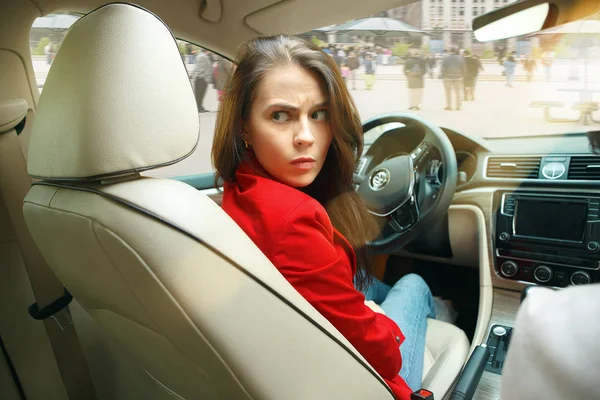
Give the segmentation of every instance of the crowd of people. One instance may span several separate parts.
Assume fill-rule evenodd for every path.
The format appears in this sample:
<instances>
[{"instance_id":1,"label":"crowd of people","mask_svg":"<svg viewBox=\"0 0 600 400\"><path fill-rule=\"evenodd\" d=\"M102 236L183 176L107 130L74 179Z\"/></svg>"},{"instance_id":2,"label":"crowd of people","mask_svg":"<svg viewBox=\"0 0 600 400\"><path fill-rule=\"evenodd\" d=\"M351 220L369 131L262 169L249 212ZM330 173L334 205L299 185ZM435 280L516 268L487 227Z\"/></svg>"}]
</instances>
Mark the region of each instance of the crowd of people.
<instances>
[{"instance_id":1,"label":"crowd of people","mask_svg":"<svg viewBox=\"0 0 600 400\"><path fill-rule=\"evenodd\" d=\"M471 55L469 51L462 51L454 48L449 52L445 51L440 54L431 53L423 57L418 49L410 49L404 61L404 73L407 77L410 110L419 110L422 102L426 75L430 78L438 78L443 79L447 103L446 110L461 110L462 101L473 101L475 97L475 86L478 74L483 68L478 56ZM356 79L358 71L362 68L365 82L364 86L365 90L372 90L376 77L377 66L383 63L390 64L397 64L398 58L392 56L392 52L388 49L378 47L374 48L345 48L329 46L322 49L333 57L349 89L356 90Z\"/></svg>"},{"instance_id":2,"label":"crowd of people","mask_svg":"<svg viewBox=\"0 0 600 400\"><path fill-rule=\"evenodd\" d=\"M217 93L217 98L220 102L228 77L233 66L233 63L225 58L209 52L202 48L193 49L189 46L183 56L184 61L188 64L195 64L191 71L190 77L192 81L194 92L199 113L209 112L204 106L204 100L208 87L212 84Z\"/></svg>"},{"instance_id":3,"label":"crowd of people","mask_svg":"<svg viewBox=\"0 0 600 400\"><path fill-rule=\"evenodd\" d=\"M403 71L406 76L409 100L409 110L419 110L422 103L426 77L442 80L446 99L446 110L461 110L463 101L475 101L475 90L479 74L484 70L481 59L469 51L454 47L449 51L445 50L440 53L429 53L424 56L419 49L411 48L404 58L395 57L390 49L378 46L344 46L329 45L321 47L323 51L331 56L339 69L348 89L357 91L357 75L362 72L365 90L372 90L375 85L377 66L403 64ZM227 79L233 66L232 62L220 56L188 44L182 56L186 64L195 64L190 73L199 113L208 111L203 105L207 89L212 84L217 92L218 99L220 102ZM498 63L503 66L506 87L513 87L517 66L520 62L529 82L539 64L531 55L519 58L514 51L507 54L499 53ZM539 63L544 69L546 79L550 80L554 55L547 51L542 56Z\"/></svg>"}]
</instances>

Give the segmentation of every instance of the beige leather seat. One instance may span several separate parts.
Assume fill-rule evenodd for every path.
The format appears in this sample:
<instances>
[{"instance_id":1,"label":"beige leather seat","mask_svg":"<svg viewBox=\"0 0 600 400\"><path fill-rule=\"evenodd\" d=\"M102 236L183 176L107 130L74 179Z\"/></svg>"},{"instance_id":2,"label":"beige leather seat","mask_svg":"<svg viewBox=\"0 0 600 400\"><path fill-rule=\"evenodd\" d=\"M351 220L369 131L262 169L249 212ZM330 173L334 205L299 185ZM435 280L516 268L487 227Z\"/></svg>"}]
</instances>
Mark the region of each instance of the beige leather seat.
<instances>
[{"instance_id":1,"label":"beige leather seat","mask_svg":"<svg viewBox=\"0 0 600 400\"><path fill-rule=\"evenodd\" d=\"M29 149L28 172L41 180L29 192L24 203L25 220L40 250L65 286L116 343L131 355L139 369L153 380L158 398L195 399L393 399L390 389L342 335L295 291L236 224L213 201L190 186L177 181L139 177L139 172L177 162L192 153L198 140L199 121L191 86L176 44L168 28L152 14L135 6L116 4L103 7L77 21L63 43L47 79L41 98ZM445 323L430 321L427 337L425 385L441 400L466 361L469 345L463 331ZM142 68L130 61L149 57L153 60Z\"/></svg>"}]
</instances>

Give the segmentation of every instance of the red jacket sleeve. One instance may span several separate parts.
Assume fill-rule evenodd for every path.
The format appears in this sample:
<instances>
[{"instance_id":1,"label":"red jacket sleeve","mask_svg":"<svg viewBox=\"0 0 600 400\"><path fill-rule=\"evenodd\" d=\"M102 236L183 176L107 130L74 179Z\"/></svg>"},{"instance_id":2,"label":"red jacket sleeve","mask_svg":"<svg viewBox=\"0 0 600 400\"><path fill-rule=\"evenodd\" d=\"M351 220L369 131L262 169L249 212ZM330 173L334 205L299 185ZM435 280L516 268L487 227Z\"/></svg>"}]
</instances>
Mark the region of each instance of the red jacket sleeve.
<instances>
[{"instance_id":1,"label":"red jacket sleeve","mask_svg":"<svg viewBox=\"0 0 600 400\"><path fill-rule=\"evenodd\" d=\"M404 338L396 323L384 315L374 312L364 304L365 296L354 288L350 261L342 246L335 244L333 228L325 211L317 202L304 201L289 215L279 234L274 237L276 249L272 261L284 276L304 298L338 329L383 378L391 380L397 376L401 368L401 358L399 347Z\"/></svg>"}]
</instances>

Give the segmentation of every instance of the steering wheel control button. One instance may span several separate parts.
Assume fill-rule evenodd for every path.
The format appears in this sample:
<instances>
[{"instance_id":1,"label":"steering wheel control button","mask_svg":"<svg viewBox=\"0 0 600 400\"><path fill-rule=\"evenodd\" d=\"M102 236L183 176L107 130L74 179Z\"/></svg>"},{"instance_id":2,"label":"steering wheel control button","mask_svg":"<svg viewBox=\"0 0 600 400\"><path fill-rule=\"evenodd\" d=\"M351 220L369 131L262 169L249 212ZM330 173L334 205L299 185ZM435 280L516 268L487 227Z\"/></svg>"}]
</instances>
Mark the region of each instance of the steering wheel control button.
<instances>
[{"instance_id":1,"label":"steering wheel control button","mask_svg":"<svg viewBox=\"0 0 600 400\"><path fill-rule=\"evenodd\" d=\"M586 247L589 252L598 252L600 249L600 245L598 242L594 241L589 241L591 242L588 242Z\"/></svg>"},{"instance_id":2,"label":"steering wheel control button","mask_svg":"<svg viewBox=\"0 0 600 400\"><path fill-rule=\"evenodd\" d=\"M501 232L499 236L499 240L503 242L507 242L510 238L510 234L506 232Z\"/></svg>"},{"instance_id":3,"label":"steering wheel control button","mask_svg":"<svg viewBox=\"0 0 600 400\"><path fill-rule=\"evenodd\" d=\"M369 184L372 190L379 191L385 188L391 179L391 175L389 171L385 168L379 168L372 173L369 180Z\"/></svg>"},{"instance_id":4,"label":"steering wheel control button","mask_svg":"<svg viewBox=\"0 0 600 400\"><path fill-rule=\"evenodd\" d=\"M501 264L500 271L505 277L510 278L511 278L517 275L519 271L519 268L517 264L513 261L506 261Z\"/></svg>"},{"instance_id":5,"label":"steering wheel control button","mask_svg":"<svg viewBox=\"0 0 600 400\"><path fill-rule=\"evenodd\" d=\"M572 285L583 285L588 284L591 282L591 278L589 274L587 272L581 271L575 271L571 276L570 281Z\"/></svg>"},{"instance_id":6,"label":"steering wheel control button","mask_svg":"<svg viewBox=\"0 0 600 400\"><path fill-rule=\"evenodd\" d=\"M537 281L541 283L545 283L549 282L552 278L553 274L552 270L548 267L543 265L542 266L538 266L534 271L534 277Z\"/></svg>"}]
</instances>

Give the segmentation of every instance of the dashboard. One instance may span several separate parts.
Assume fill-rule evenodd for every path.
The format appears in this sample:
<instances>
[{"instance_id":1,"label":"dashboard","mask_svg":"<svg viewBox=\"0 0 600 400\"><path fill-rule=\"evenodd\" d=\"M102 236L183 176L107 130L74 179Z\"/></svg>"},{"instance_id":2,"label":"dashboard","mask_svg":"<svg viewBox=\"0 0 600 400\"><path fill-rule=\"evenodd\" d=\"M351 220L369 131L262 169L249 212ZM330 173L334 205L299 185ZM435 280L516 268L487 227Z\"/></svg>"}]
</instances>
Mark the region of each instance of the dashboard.
<instances>
[{"instance_id":1,"label":"dashboard","mask_svg":"<svg viewBox=\"0 0 600 400\"><path fill-rule=\"evenodd\" d=\"M597 167L600 156L593 153L586 133L568 133L561 135L538 135L502 138L484 138L473 136L447 128L441 127L454 147L459 171L458 191L476 187L509 184L520 186L576 187L600 189L600 168ZM367 140L357 171L364 172L392 156L409 153L421 142L422 133L399 124L389 124L389 129L384 128L375 135L366 133ZM443 166L439 158L433 155L429 166L428 177L432 181L439 176ZM576 174L578 168L580 173Z\"/></svg>"},{"instance_id":2,"label":"dashboard","mask_svg":"<svg viewBox=\"0 0 600 400\"><path fill-rule=\"evenodd\" d=\"M542 135L487 139L471 136L441 126L454 147L458 166L458 181L453 204L470 204L479 207L484 213L486 220L485 233L489 251L489 267L494 286L518 290L529 283L554 287L600 282L600 155L593 153L586 133L569 133L561 135ZM367 143L358 167L359 172L365 173L389 157L409 153L421 142L423 134L413 128L402 126L393 126L378 133L377 139ZM402 250L404 255L430 257L437 254L435 247L453 241L448 239L456 229L448 226L448 221L442 221ZM426 169L427 179L432 186L441 185L443 165L434 152ZM438 259L452 258L452 253L461 253L460 249L452 248L450 252L437 251Z\"/></svg>"}]
</instances>

